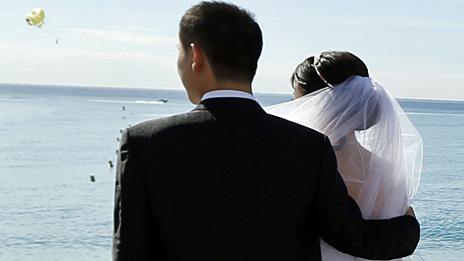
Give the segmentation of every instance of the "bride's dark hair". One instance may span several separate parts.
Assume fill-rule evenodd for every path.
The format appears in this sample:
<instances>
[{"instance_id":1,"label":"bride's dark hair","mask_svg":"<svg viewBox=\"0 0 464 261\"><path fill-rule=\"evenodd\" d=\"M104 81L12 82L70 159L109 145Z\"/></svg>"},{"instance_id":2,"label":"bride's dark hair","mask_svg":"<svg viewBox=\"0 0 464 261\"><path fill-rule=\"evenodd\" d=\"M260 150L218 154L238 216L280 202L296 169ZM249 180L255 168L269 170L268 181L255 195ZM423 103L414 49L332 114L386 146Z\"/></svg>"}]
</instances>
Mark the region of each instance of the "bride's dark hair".
<instances>
[{"instance_id":1,"label":"bride's dark hair","mask_svg":"<svg viewBox=\"0 0 464 261\"><path fill-rule=\"evenodd\" d=\"M350 52L344 51L327 51L321 53L315 64L315 56L311 56L307 58L295 68L290 80L293 87L295 88L299 87L303 94L308 94L328 86L327 82L331 85L335 85L341 83L353 75L368 77L369 75L367 67L362 60Z\"/></svg>"}]
</instances>

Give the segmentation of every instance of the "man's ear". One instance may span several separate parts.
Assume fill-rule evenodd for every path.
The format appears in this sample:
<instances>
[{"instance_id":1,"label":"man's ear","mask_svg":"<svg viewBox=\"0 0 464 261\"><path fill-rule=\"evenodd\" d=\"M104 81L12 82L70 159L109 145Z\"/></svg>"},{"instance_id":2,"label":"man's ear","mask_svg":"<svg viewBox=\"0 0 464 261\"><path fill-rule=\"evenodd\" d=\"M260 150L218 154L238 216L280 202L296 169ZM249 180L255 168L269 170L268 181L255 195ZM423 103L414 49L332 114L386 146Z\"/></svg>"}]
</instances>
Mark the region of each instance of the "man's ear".
<instances>
[{"instance_id":1,"label":"man's ear","mask_svg":"<svg viewBox=\"0 0 464 261\"><path fill-rule=\"evenodd\" d=\"M191 43L190 45L192 57L192 64L191 64L193 72L198 72L202 70L204 64L204 60L205 58L203 50L198 46L194 43Z\"/></svg>"}]
</instances>

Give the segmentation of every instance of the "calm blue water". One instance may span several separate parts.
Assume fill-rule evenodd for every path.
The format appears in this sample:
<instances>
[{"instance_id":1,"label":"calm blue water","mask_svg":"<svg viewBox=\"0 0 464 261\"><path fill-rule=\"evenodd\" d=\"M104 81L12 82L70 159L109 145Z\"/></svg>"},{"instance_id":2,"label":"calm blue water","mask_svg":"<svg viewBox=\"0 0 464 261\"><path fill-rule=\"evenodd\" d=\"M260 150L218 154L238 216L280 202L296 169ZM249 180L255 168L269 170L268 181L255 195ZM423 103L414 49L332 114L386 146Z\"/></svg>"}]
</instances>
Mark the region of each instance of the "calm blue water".
<instances>
[{"instance_id":1,"label":"calm blue water","mask_svg":"<svg viewBox=\"0 0 464 261\"><path fill-rule=\"evenodd\" d=\"M114 171L108 167L108 160L115 161L120 130L139 121L188 111L193 108L182 91L139 90L13 85L0 85L0 260L109 260L111 255L112 212L113 202ZM422 225L422 239L414 260L462 260L464 248L464 180L461 176L464 172L464 102L446 102L402 100L401 103L423 136L425 147L424 169L415 208ZM263 106L288 100L291 96L277 95L257 95ZM95 176L96 182L90 182L90 175ZM168 99L167 103L160 102L159 99Z\"/></svg>"}]
</instances>

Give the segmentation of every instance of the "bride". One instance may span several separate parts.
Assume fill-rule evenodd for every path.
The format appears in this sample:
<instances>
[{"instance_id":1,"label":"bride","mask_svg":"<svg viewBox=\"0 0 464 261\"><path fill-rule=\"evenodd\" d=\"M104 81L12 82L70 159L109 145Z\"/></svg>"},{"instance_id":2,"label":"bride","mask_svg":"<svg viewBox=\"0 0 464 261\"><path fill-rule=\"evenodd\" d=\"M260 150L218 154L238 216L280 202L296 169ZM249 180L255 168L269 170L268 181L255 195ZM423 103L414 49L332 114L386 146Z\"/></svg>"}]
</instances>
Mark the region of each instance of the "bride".
<instances>
[{"instance_id":1,"label":"bride","mask_svg":"<svg viewBox=\"0 0 464 261\"><path fill-rule=\"evenodd\" d=\"M321 53L318 57L311 56L298 65L291 77L291 84L294 90L294 100L267 108L268 112L317 130L329 137L336 154L338 169L345 182L350 195L358 204L364 217L370 219L390 218L404 214L410 205L417 190L422 164L422 141L421 137L398 103L380 83L369 77L368 69L361 59L349 52L332 51ZM343 260L362 260L340 252L321 240L321 250L322 260L338 261Z\"/></svg>"}]
</instances>

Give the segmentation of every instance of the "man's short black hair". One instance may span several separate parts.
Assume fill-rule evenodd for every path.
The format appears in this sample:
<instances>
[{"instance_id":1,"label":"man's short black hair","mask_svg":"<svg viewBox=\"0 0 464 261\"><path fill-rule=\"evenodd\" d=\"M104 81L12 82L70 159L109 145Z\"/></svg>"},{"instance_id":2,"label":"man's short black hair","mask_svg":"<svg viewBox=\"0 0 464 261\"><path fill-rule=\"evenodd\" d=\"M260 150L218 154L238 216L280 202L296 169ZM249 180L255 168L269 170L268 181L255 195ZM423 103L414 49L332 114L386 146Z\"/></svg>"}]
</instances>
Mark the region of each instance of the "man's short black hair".
<instances>
[{"instance_id":1,"label":"man's short black hair","mask_svg":"<svg viewBox=\"0 0 464 261\"><path fill-rule=\"evenodd\" d=\"M252 14L247 11L232 4L221 2L209 2L203 1L189 9L183 16L180 23L179 39L185 50L189 50L190 43L195 43L204 51L212 68L215 77L220 80L227 80L243 82L251 82L256 72L258 60L262 50L262 34L259 26L254 19Z\"/></svg>"}]
</instances>

